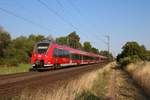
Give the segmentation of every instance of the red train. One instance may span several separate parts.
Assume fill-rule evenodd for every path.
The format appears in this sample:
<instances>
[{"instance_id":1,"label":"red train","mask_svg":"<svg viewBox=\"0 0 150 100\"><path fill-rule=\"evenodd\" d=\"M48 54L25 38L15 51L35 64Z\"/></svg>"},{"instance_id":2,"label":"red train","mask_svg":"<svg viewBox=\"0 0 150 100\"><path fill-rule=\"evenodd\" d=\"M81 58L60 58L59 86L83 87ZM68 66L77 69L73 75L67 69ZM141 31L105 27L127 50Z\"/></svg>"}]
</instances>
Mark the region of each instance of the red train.
<instances>
[{"instance_id":1,"label":"red train","mask_svg":"<svg viewBox=\"0 0 150 100\"><path fill-rule=\"evenodd\" d=\"M104 62L107 58L106 57L91 53L80 50L75 49L62 45L60 45L52 41L48 40L43 40L45 41L38 42L35 46L32 53L31 64L32 62L32 67L38 69L42 69L53 68L65 66L78 65L88 64Z\"/></svg>"}]
</instances>

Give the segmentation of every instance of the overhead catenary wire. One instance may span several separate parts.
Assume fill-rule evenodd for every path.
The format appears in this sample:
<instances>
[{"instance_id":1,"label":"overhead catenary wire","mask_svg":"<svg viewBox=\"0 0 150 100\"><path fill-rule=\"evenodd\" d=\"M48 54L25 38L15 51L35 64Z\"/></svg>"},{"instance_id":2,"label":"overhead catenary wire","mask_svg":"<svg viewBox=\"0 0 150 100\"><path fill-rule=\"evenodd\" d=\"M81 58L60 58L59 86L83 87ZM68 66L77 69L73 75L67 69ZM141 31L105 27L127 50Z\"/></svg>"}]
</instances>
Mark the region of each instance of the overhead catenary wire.
<instances>
[{"instance_id":1,"label":"overhead catenary wire","mask_svg":"<svg viewBox=\"0 0 150 100\"><path fill-rule=\"evenodd\" d=\"M2 8L0 8L0 10L11 15L16 17L29 23L33 25L42 29L50 31L49 30L49 28L44 27L46 26L40 25L40 24L35 22L31 20L16 14L17 13L14 13L6 9ZM71 23L68 23L67 19L66 21L65 18L60 15L60 14L55 11L56 10L51 9L51 12L55 13L55 15L57 15L60 19L61 17L61 20L65 21L67 23L72 27L77 30L80 30L76 27L73 27L75 26ZM45 7L47 7L50 11L50 8L46 3ZM41 0L39 0L37 1L41 2ZM59 3L61 4L60 1ZM86 38L88 37L87 35ZM45 4L45 3L44 2L44 4ZM97 38L97 37L96 36L96 38Z\"/></svg>"},{"instance_id":2,"label":"overhead catenary wire","mask_svg":"<svg viewBox=\"0 0 150 100\"><path fill-rule=\"evenodd\" d=\"M57 4L62 8L63 8L63 9L60 10L63 10L64 13L64 6L62 4L59 0L56 0Z\"/></svg>"},{"instance_id":3,"label":"overhead catenary wire","mask_svg":"<svg viewBox=\"0 0 150 100\"><path fill-rule=\"evenodd\" d=\"M70 5L74 8L79 15L81 15L80 11L76 6L71 0L67 0Z\"/></svg>"},{"instance_id":4,"label":"overhead catenary wire","mask_svg":"<svg viewBox=\"0 0 150 100\"><path fill-rule=\"evenodd\" d=\"M63 12L66 12L66 10L64 6L63 5L60 0L55 0L56 2L59 6ZM75 17L73 16L72 16L70 12L67 11L67 14L71 17Z\"/></svg>"},{"instance_id":5,"label":"overhead catenary wire","mask_svg":"<svg viewBox=\"0 0 150 100\"><path fill-rule=\"evenodd\" d=\"M68 2L78 13L82 18L83 20L84 18L80 12L80 11L76 6L71 0L68 0ZM100 35L94 34L96 35L91 35L95 37L93 38L97 38L97 39L102 41L104 44L108 45L108 42L104 41L103 39L98 36ZM91 25L91 24L92 23L88 24ZM92 26L94 26L93 24Z\"/></svg>"},{"instance_id":6,"label":"overhead catenary wire","mask_svg":"<svg viewBox=\"0 0 150 100\"><path fill-rule=\"evenodd\" d=\"M20 19L33 25L42 29L50 31L49 29L44 26L33 21L19 15L8 10L1 7L0 6L0 10L10 15L15 16L15 17Z\"/></svg>"},{"instance_id":7,"label":"overhead catenary wire","mask_svg":"<svg viewBox=\"0 0 150 100\"><path fill-rule=\"evenodd\" d=\"M67 24L73 28L78 31L80 31L78 27L74 26L73 24L68 21L62 16L50 7L44 2L40 0L36 0L42 5L45 6L48 10L49 11L53 13L54 14L63 21ZM86 38L86 40L88 36L87 34Z\"/></svg>"},{"instance_id":8,"label":"overhead catenary wire","mask_svg":"<svg viewBox=\"0 0 150 100\"><path fill-rule=\"evenodd\" d=\"M76 13L77 11L80 16L80 18L81 16L83 20L84 18L80 12L80 11L76 6L71 0L67 0L70 5L76 10ZM106 44L106 42L104 40L100 39L101 40ZM98 38L99 36L98 37L97 33L95 37ZM90 24L91 26L91 23ZM94 26L94 25L93 24L93 26Z\"/></svg>"},{"instance_id":9,"label":"overhead catenary wire","mask_svg":"<svg viewBox=\"0 0 150 100\"><path fill-rule=\"evenodd\" d=\"M60 19L70 26L76 30L78 30L78 28L72 24L72 23L68 21L62 16L50 7L44 2L40 0L37 0L38 2L46 8L48 9L48 11L52 12L54 14Z\"/></svg>"},{"instance_id":10,"label":"overhead catenary wire","mask_svg":"<svg viewBox=\"0 0 150 100\"><path fill-rule=\"evenodd\" d=\"M65 11L65 9L61 2L58 0L56 0L56 2L59 6L63 8L63 11ZM87 38L90 39L88 38L89 36L85 34L86 36L86 40ZM76 30L80 31L79 28ZM70 16L71 16L71 14L67 14ZM67 13L69 13L68 11ZM83 32L82 31L82 33L83 33Z\"/></svg>"},{"instance_id":11,"label":"overhead catenary wire","mask_svg":"<svg viewBox=\"0 0 150 100\"><path fill-rule=\"evenodd\" d=\"M63 7L63 11L65 11L65 9L61 2L59 1L61 0L56 0L56 2L62 9ZM76 7L72 2L68 3L74 6L73 8L76 9ZM79 10L76 12L80 13ZM78 31L81 31L79 29L78 27ZM87 34L86 38L86 40L88 36ZM70 16L72 15L70 14L69 14ZM67 13L69 13L68 11ZM83 33L82 31L81 33ZM80 16L81 16L81 15L80 14Z\"/></svg>"}]
</instances>

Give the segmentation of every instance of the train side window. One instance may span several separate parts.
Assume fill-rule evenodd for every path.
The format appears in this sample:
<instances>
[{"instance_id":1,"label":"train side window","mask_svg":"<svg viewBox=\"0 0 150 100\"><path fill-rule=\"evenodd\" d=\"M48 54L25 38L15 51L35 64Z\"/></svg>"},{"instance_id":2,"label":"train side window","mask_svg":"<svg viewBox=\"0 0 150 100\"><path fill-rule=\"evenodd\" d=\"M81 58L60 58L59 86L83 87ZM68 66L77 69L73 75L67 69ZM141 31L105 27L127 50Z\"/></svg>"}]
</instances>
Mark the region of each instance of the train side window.
<instances>
[{"instance_id":1,"label":"train side window","mask_svg":"<svg viewBox=\"0 0 150 100\"><path fill-rule=\"evenodd\" d=\"M69 51L68 50L64 50L64 57L69 58Z\"/></svg>"},{"instance_id":2,"label":"train side window","mask_svg":"<svg viewBox=\"0 0 150 100\"><path fill-rule=\"evenodd\" d=\"M54 48L53 55L53 57L57 57L57 53L58 49L56 48Z\"/></svg>"},{"instance_id":3,"label":"train side window","mask_svg":"<svg viewBox=\"0 0 150 100\"><path fill-rule=\"evenodd\" d=\"M81 55L79 55L79 60L81 60Z\"/></svg>"},{"instance_id":4,"label":"train side window","mask_svg":"<svg viewBox=\"0 0 150 100\"><path fill-rule=\"evenodd\" d=\"M77 54L77 59L80 60L82 60L79 58L81 58L79 54Z\"/></svg>"},{"instance_id":5,"label":"train side window","mask_svg":"<svg viewBox=\"0 0 150 100\"><path fill-rule=\"evenodd\" d=\"M75 58L74 54L71 54L71 59L74 59Z\"/></svg>"},{"instance_id":6,"label":"train side window","mask_svg":"<svg viewBox=\"0 0 150 100\"><path fill-rule=\"evenodd\" d=\"M62 49L58 49L58 55L59 57L63 57L63 50Z\"/></svg>"},{"instance_id":7,"label":"train side window","mask_svg":"<svg viewBox=\"0 0 150 100\"><path fill-rule=\"evenodd\" d=\"M71 54L71 58L74 60L81 60L82 58L82 56L78 54Z\"/></svg>"},{"instance_id":8,"label":"train side window","mask_svg":"<svg viewBox=\"0 0 150 100\"><path fill-rule=\"evenodd\" d=\"M71 54L71 58L74 60L76 60L76 54Z\"/></svg>"},{"instance_id":9,"label":"train side window","mask_svg":"<svg viewBox=\"0 0 150 100\"><path fill-rule=\"evenodd\" d=\"M81 58L79 54L72 54L72 59L76 60L80 60Z\"/></svg>"}]
</instances>

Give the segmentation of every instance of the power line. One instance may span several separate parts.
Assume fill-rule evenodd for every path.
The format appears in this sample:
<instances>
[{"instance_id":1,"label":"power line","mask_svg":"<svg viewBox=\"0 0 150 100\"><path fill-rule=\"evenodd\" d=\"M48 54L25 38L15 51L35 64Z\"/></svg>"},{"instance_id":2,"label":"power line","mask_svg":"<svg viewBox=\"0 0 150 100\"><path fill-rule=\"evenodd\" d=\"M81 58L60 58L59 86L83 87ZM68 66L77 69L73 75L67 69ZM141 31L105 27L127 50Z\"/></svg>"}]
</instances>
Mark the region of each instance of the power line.
<instances>
[{"instance_id":1,"label":"power line","mask_svg":"<svg viewBox=\"0 0 150 100\"><path fill-rule=\"evenodd\" d=\"M108 53L110 53L110 36L108 35L105 36L107 40L107 43ZM108 57L109 61L110 59L110 54Z\"/></svg>"},{"instance_id":2,"label":"power line","mask_svg":"<svg viewBox=\"0 0 150 100\"><path fill-rule=\"evenodd\" d=\"M61 19L62 20L73 28L79 31L81 31L71 23L64 19L66 18L63 17L58 13L51 8L45 3L40 0L37 0L38 2L44 6L51 12ZM58 2L60 3L59 0ZM86 36L86 38L87 38L87 37Z\"/></svg>"},{"instance_id":3,"label":"power line","mask_svg":"<svg viewBox=\"0 0 150 100\"><path fill-rule=\"evenodd\" d=\"M84 18L80 12L80 10L75 6L77 5L73 5L75 4L70 0L68 0L68 2L78 13L82 18L83 19ZM96 33L95 36L93 34L94 38L98 38L97 39L102 41L103 43L107 44L107 42L100 38L99 37ZM91 23L90 24L91 26ZM93 24L93 26L94 26L94 25Z\"/></svg>"},{"instance_id":4,"label":"power line","mask_svg":"<svg viewBox=\"0 0 150 100\"><path fill-rule=\"evenodd\" d=\"M83 18L84 18L81 13L80 11L76 6L71 0L68 0L68 3L79 13L83 20ZM93 34L94 38L98 38L97 39L102 41L103 43L107 44L107 42L100 38L99 37L96 33L95 36ZM90 25L93 26L95 25L91 25L91 23L90 22Z\"/></svg>"},{"instance_id":5,"label":"power line","mask_svg":"<svg viewBox=\"0 0 150 100\"><path fill-rule=\"evenodd\" d=\"M58 0L56 0L57 4L64 9L62 10L65 11L65 9L61 2ZM76 9L79 14L81 15L79 11L74 4L70 1L70 3L69 1L70 5L72 5L74 9ZM80 31L79 28L78 31ZM71 14L70 13L70 15L71 15ZM83 32L82 31L82 33L83 33ZM86 38L87 38L87 37L86 36Z\"/></svg>"},{"instance_id":6,"label":"power line","mask_svg":"<svg viewBox=\"0 0 150 100\"><path fill-rule=\"evenodd\" d=\"M67 21L63 18L55 11L46 4L40 0L37 0L42 4L52 12L64 21ZM69 0L68 1L69 3L80 15L81 16L79 9L73 4L74 3ZM56 1L60 7L62 7L64 9L64 7L59 0L56 0ZM100 38L99 37L96 33L97 37L96 35L95 38L100 39L103 43L107 44L107 42L106 42ZM81 31L79 29L75 27L77 29L75 30ZM70 25L73 26L73 24ZM64 11L65 10L63 10L63 11ZM83 32L82 31L82 33L83 33ZM86 37L87 39L87 36Z\"/></svg>"},{"instance_id":7,"label":"power line","mask_svg":"<svg viewBox=\"0 0 150 100\"><path fill-rule=\"evenodd\" d=\"M105 36L107 40L107 44L108 52L110 52L110 37L111 36L107 35Z\"/></svg>"},{"instance_id":8,"label":"power line","mask_svg":"<svg viewBox=\"0 0 150 100\"><path fill-rule=\"evenodd\" d=\"M71 23L64 19L66 18L63 17L58 13L47 5L47 4L40 0L37 0L38 2L47 8L47 9L58 17L66 23L75 29L79 31L81 31ZM79 9L70 1L69 0L70 6L71 4L73 8L81 15ZM55 1L57 2L59 6L63 7L63 10L64 8L60 1L58 0ZM103 41L105 44L107 43ZM88 36L87 34L86 39Z\"/></svg>"},{"instance_id":9,"label":"power line","mask_svg":"<svg viewBox=\"0 0 150 100\"><path fill-rule=\"evenodd\" d=\"M65 13L65 9L66 10L64 6L63 5L60 0L56 0L56 3L60 6L61 10ZM75 17L73 16L72 16L70 12L68 10L67 13L70 17Z\"/></svg>"},{"instance_id":10,"label":"power line","mask_svg":"<svg viewBox=\"0 0 150 100\"><path fill-rule=\"evenodd\" d=\"M49 29L41 25L30 20L25 18L26 17L23 17L14 13L10 11L0 7L0 10L8 14L16 17L24 21L29 23L42 29L50 31L49 30Z\"/></svg>"},{"instance_id":11,"label":"power line","mask_svg":"<svg viewBox=\"0 0 150 100\"><path fill-rule=\"evenodd\" d=\"M62 10L64 11L64 6L62 4L59 0L56 0L57 4L62 8L63 8Z\"/></svg>"},{"instance_id":12,"label":"power line","mask_svg":"<svg viewBox=\"0 0 150 100\"><path fill-rule=\"evenodd\" d=\"M77 12L78 12L81 16L80 11L76 6L71 0L68 0L68 2L76 11Z\"/></svg>"},{"instance_id":13,"label":"power line","mask_svg":"<svg viewBox=\"0 0 150 100\"><path fill-rule=\"evenodd\" d=\"M78 28L74 26L71 22L67 21L65 18L60 15L58 14L60 13L58 13L48 6L47 4L40 0L36 0L42 5L45 6L48 10L54 14L63 21L67 24L73 28L77 30Z\"/></svg>"}]
</instances>

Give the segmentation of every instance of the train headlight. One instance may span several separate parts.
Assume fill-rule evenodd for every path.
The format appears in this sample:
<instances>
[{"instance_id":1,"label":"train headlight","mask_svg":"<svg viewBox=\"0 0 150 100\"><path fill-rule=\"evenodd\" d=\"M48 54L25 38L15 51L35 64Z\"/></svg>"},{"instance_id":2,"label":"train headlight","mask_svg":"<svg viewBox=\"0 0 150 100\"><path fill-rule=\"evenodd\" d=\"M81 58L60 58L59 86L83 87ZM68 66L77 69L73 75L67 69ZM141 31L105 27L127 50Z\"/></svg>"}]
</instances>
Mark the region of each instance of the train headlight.
<instances>
[{"instance_id":1,"label":"train headlight","mask_svg":"<svg viewBox=\"0 0 150 100\"><path fill-rule=\"evenodd\" d=\"M48 57L46 56L48 55L44 54L45 57Z\"/></svg>"}]
</instances>

